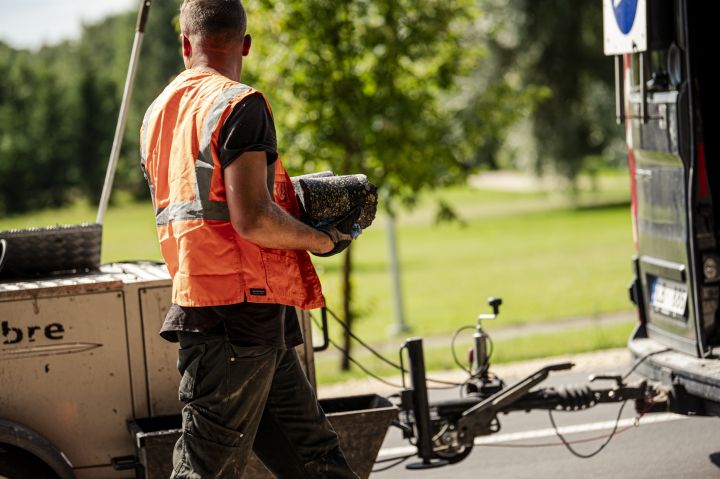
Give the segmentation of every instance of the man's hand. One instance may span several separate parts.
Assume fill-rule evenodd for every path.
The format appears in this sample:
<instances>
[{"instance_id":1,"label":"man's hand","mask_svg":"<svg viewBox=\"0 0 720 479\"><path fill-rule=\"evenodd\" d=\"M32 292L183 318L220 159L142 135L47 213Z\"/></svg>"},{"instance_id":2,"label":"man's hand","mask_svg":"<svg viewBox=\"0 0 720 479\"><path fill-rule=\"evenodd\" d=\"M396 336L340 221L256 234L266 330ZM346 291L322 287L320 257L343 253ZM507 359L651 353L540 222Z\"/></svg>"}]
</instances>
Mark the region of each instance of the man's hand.
<instances>
[{"instance_id":1,"label":"man's hand","mask_svg":"<svg viewBox=\"0 0 720 479\"><path fill-rule=\"evenodd\" d=\"M346 249L350 244L362 231L357 223L358 218L362 211L362 207L359 205L354 208L346 215L338 220L320 223L314 226L326 234L332 239L334 245L332 249L324 253L312 253L322 257L335 255Z\"/></svg>"},{"instance_id":2,"label":"man's hand","mask_svg":"<svg viewBox=\"0 0 720 479\"><path fill-rule=\"evenodd\" d=\"M330 256L331 251L335 248L336 242L331 234L329 234L323 230L318 230L325 234L322 242L323 244L322 248L321 248L316 251L310 248L311 253L317 256Z\"/></svg>"},{"instance_id":3,"label":"man's hand","mask_svg":"<svg viewBox=\"0 0 720 479\"><path fill-rule=\"evenodd\" d=\"M263 247L285 249L300 249L314 252L330 252L336 244L324 233L297 220L273 202L267 184L267 158L265 152L246 152L239 156L223 170L223 174L230 217L233 227L239 235L250 241Z\"/></svg>"}]
</instances>

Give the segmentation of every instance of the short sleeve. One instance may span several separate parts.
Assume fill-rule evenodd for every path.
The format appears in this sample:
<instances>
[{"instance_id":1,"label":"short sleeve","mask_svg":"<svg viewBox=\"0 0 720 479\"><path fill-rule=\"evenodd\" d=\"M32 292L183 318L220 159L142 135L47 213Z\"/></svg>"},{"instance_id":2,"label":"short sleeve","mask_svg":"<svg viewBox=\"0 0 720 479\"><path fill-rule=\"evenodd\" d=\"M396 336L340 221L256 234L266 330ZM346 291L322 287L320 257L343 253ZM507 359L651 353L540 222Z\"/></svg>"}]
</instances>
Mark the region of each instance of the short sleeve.
<instances>
[{"instance_id":1,"label":"short sleeve","mask_svg":"<svg viewBox=\"0 0 720 479\"><path fill-rule=\"evenodd\" d=\"M266 152L268 165L274 163L278 157L277 148L276 132L273 118L264 97L259 92L249 95L237 104L223 125L220 136L219 156L222 168L226 167L242 154L248 152Z\"/></svg>"}]
</instances>

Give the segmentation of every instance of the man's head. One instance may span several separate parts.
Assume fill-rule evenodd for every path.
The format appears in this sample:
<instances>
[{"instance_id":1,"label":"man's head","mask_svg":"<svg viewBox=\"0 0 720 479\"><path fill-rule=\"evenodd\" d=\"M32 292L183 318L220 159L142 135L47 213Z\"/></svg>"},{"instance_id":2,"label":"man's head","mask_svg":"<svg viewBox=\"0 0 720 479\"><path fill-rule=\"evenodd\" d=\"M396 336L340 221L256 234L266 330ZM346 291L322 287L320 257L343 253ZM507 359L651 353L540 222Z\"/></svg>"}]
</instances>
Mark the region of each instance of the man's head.
<instances>
[{"instance_id":1,"label":"man's head","mask_svg":"<svg viewBox=\"0 0 720 479\"><path fill-rule=\"evenodd\" d=\"M190 68L202 64L215 68L214 64L239 61L241 68L242 56L246 56L249 52L251 41L250 35L246 35L247 19L241 0L184 0L180 9L180 24L183 40L183 55L186 67Z\"/></svg>"}]
</instances>

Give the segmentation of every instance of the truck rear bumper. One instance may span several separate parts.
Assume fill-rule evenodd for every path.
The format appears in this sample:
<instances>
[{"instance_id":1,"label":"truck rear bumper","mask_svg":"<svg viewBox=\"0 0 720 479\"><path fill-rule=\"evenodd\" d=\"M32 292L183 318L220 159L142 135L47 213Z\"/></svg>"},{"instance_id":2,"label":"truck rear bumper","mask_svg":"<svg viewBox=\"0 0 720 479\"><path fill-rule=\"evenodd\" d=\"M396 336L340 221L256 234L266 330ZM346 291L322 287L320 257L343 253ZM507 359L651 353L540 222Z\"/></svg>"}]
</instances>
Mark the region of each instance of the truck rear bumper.
<instances>
[{"instance_id":1,"label":"truck rear bumper","mask_svg":"<svg viewBox=\"0 0 720 479\"><path fill-rule=\"evenodd\" d=\"M635 362L644 358L635 371L649 380L671 388L671 407L673 411L685 414L695 414L720 416L720 359L714 358L701 358L692 356L669 349L661 343L647 337L643 326L639 326L634 332L628 343L628 348Z\"/></svg>"}]
</instances>

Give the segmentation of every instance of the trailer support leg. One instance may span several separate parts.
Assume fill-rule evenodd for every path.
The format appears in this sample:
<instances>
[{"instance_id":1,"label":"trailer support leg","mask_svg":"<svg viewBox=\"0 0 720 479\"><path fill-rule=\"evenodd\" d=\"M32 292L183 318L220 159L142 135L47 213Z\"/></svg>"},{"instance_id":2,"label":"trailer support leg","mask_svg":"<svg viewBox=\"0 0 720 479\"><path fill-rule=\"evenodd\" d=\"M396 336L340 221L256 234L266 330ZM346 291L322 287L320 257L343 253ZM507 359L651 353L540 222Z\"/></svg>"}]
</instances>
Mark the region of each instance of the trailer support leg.
<instances>
[{"instance_id":1,"label":"trailer support leg","mask_svg":"<svg viewBox=\"0 0 720 479\"><path fill-rule=\"evenodd\" d=\"M415 423L417 431L417 445L418 455L423 461L406 465L407 469L422 469L438 467L448 464L446 460L433 458L433 450L432 435L424 359L422 338L414 338L406 341L405 346L408 351L410 374L413 391L412 399Z\"/></svg>"}]
</instances>

